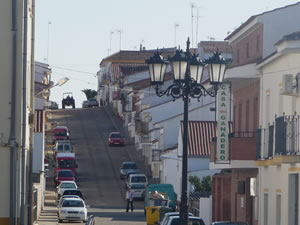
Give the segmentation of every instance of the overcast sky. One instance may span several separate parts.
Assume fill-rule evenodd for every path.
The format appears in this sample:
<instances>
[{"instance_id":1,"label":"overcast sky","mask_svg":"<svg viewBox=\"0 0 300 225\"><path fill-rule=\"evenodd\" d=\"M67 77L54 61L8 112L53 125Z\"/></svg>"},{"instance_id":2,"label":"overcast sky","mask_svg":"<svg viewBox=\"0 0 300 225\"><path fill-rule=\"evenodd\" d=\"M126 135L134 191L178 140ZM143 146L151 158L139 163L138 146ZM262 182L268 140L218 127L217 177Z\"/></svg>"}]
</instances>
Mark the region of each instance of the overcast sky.
<instances>
[{"instance_id":1,"label":"overcast sky","mask_svg":"<svg viewBox=\"0 0 300 225\"><path fill-rule=\"evenodd\" d=\"M63 92L73 92L77 107L81 107L81 104L85 97L81 90L86 88L97 89L97 79L96 74L99 69L99 64L103 58L107 57L111 45L111 53L115 53L121 50L138 50L141 43L147 49L154 49L164 47L172 47L180 45L183 49L188 36L192 39L195 47L197 38L198 42L211 39L224 40L228 33L233 31L251 16L259 13L298 2L290 0L197 0L190 1L180 0L60 0L36 0L36 31L35 40L36 48L35 57L36 61L49 63L53 71L51 79L55 82L66 75L71 80L63 86L52 88L51 99L61 104Z\"/></svg>"}]
</instances>

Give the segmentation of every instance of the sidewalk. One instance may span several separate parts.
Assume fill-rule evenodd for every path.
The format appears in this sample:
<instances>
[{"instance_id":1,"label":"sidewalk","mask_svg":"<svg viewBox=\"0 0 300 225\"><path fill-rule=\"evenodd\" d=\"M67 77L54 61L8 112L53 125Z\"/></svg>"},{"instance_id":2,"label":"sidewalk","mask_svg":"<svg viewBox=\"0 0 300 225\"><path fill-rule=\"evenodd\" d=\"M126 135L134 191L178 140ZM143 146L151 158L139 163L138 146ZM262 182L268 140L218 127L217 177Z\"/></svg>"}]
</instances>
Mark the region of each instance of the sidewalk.
<instances>
[{"instance_id":1,"label":"sidewalk","mask_svg":"<svg viewBox=\"0 0 300 225\"><path fill-rule=\"evenodd\" d=\"M40 225L57 225L58 223L57 211L56 194L55 189L53 186L53 182L51 182L53 178L54 177L50 176L46 178L46 186L45 199L44 208L40 214L37 224ZM52 171L51 170L47 173L51 174Z\"/></svg>"}]
</instances>

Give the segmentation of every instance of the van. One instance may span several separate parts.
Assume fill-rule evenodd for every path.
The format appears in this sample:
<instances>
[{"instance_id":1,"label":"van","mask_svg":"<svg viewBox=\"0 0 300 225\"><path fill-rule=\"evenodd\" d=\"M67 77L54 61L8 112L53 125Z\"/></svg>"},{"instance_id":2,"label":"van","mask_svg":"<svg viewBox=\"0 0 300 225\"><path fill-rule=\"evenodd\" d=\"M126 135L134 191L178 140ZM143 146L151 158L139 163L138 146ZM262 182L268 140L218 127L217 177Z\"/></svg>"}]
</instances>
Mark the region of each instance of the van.
<instances>
[{"instance_id":1,"label":"van","mask_svg":"<svg viewBox=\"0 0 300 225\"><path fill-rule=\"evenodd\" d=\"M56 141L61 140L68 140L69 138L69 134L70 136L68 128L65 126L57 126L53 131L53 145Z\"/></svg>"},{"instance_id":2,"label":"van","mask_svg":"<svg viewBox=\"0 0 300 225\"><path fill-rule=\"evenodd\" d=\"M75 153L57 153L55 163L55 173L57 174L59 170L66 169L72 170L72 171L75 177L76 175L76 169L78 166L76 162L75 155Z\"/></svg>"},{"instance_id":3,"label":"van","mask_svg":"<svg viewBox=\"0 0 300 225\"><path fill-rule=\"evenodd\" d=\"M142 185L147 186L148 184L148 180L146 175L141 173L137 174L131 174L128 178L126 182L126 186L129 187L131 187L132 184L144 184Z\"/></svg>"},{"instance_id":4,"label":"van","mask_svg":"<svg viewBox=\"0 0 300 225\"><path fill-rule=\"evenodd\" d=\"M161 193L165 193L168 195L169 199L169 207L172 208L173 211L176 211L176 207L177 197L174 191L174 188L172 184L150 184L146 189L146 195L144 205L146 210L146 207L150 206L150 201L149 194L156 191Z\"/></svg>"},{"instance_id":5,"label":"van","mask_svg":"<svg viewBox=\"0 0 300 225\"><path fill-rule=\"evenodd\" d=\"M72 147L71 144L69 140L65 140L63 141L56 141L54 149L56 155L58 153L64 153L62 152L69 153L74 152L72 151Z\"/></svg>"}]
</instances>

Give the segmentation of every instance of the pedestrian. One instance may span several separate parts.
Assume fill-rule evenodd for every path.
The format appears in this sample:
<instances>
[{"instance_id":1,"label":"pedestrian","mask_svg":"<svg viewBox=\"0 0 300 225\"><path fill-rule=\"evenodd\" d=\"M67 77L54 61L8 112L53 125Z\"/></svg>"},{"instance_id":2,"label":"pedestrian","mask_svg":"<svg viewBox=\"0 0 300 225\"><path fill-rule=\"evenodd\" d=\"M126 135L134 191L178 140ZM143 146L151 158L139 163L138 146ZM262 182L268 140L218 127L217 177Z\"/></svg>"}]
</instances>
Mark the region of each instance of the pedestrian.
<instances>
[{"instance_id":1,"label":"pedestrian","mask_svg":"<svg viewBox=\"0 0 300 225\"><path fill-rule=\"evenodd\" d=\"M127 200L126 212L130 211L129 210L129 204L131 207L131 212L133 212L133 191L129 188L131 187L128 187L126 193L126 202Z\"/></svg>"}]
</instances>

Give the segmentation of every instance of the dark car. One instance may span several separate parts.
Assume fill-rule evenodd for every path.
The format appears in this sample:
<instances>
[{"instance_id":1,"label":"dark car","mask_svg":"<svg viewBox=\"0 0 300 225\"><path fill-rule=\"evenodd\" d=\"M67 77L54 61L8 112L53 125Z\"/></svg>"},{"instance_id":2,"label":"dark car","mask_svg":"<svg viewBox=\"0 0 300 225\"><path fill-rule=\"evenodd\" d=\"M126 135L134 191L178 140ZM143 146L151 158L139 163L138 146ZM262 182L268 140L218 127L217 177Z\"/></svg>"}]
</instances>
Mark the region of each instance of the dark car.
<instances>
[{"instance_id":1,"label":"dark car","mask_svg":"<svg viewBox=\"0 0 300 225\"><path fill-rule=\"evenodd\" d=\"M108 139L108 142L110 146L115 145L120 145L124 146L125 145L125 141L123 137L121 136L120 132L111 132Z\"/></svg>"},{"instance_id":2,"label":"dark car","mask_svg":"<svg viewBox=\"0 0 300 225\"><path fill-rule=\"evenodd\" d=\"M120 168L120 178L123 179L126 177L128 171L136 171L137 169L136 163L134 162L123 162L121 167Z\"/></svg>"},{"instance_id":3,"label":"dark car","mask_svg":"<svg viewBox=\"0 0 300 225\"><path fill-rule=\"evenodd\" d=\"M88 100L88 107L98 107L99 106L98 101L94 98L92 98Z\"/></svg>"},{"instance_id":4,"label":"dark car","mask_svg":"<svg viewBox=\"0 0 300 225\"><path fill-rule=\"evenodd\" d=\"M69 195L73 195L78 196L82 199L84 200L84 199L83 195L81 191L77 189L67 189L69 190L65 190L62 195L62 196Z\"/></svg>"},{"instance_id":5,"label":"dark car","mask_svg":"<svg viewBox=\"0 0 300 225\"><path fill-rule=\"evenodd\" d=\"M61 181L75 181L75 178L73 173L72 170L66 169L61 169L63 170L58 170L55 176L54 177L54 181L56 186L58 186L59 185Z\"/></svg>"}]
</instances>

